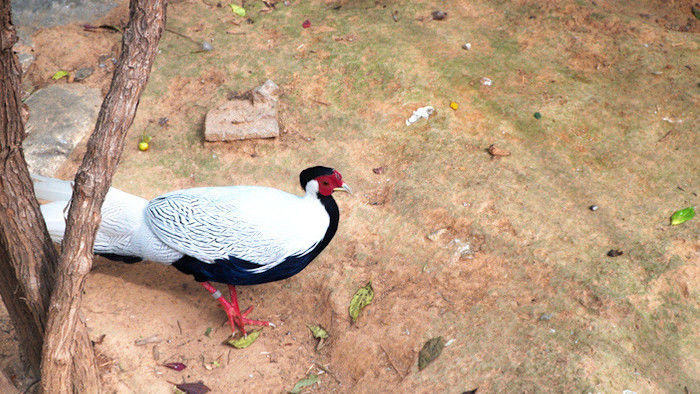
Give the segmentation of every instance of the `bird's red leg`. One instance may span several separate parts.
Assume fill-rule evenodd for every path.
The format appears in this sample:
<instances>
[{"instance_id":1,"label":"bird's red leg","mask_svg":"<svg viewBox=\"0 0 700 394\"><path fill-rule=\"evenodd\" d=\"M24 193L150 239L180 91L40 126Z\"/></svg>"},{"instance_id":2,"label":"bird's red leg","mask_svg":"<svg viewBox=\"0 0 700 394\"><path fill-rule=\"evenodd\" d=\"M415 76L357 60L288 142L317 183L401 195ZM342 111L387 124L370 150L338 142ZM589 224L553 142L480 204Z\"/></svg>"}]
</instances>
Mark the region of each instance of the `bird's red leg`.
<instances>
[{"instance_id":1,"label":"bird's red leg","mask_svg":"<svg viewBox=\"0 0 700 394\"><path fill-rule=\"evenodd\" d=\"M239 315L243 325L255 325L275 327L273 323L266 321L262 321L247 319L246 316L252 311L253 307L251 305L246 311ZM230 293L231 300L236 309L240 311L239 306L238 308L237 292L234 285L228 285ZM245 330L241 330L243 334L245 334Z\"/></svg>"},{"instance_id":2,"label":"bird's red leg","mask_svg":"<svg viewBox=\"0 0 700 394\"><path fill-rule=\"evenodd\" d=\"M229 285L231 296L231 302L225 299L219 291L212 285L208 282L201 282L202 286L211 293L213 297L219 301L227 315L233 332L238 328L242 334L246 334L244 325L261 325L274 327L274 324L268 322L252 320L245 318L252 309L252 307L242 314L241 314L238 303L236 291L234 286Z\"/></svg>"},{"instance_id":3,"label":"bird's red leg","mask_svg":"<svg viewBox=\"0 0 700 394\"><path fill-rule=\"evenodd\" d=\"M236 327L242 330L240 331L245 334L244 328L242 328L241 316L240 311L238 307L237 300L235 304L229 303L222 295L217 289L208 282L201 282L202 286L211 293L214 298L219 301L227 315L233 332L235 332Z\"/></svg>"}]
</instances>

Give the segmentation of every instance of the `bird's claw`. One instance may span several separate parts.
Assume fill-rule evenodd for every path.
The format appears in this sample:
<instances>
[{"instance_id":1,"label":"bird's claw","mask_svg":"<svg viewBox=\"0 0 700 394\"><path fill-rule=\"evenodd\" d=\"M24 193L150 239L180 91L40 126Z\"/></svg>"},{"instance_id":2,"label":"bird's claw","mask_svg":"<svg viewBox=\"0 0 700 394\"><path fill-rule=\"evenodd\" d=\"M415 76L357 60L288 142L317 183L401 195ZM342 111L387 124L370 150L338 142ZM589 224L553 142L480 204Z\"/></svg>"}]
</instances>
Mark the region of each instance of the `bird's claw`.
<instances>
[{"instance_id":1,"label":"bird's claw","mask_svg":"<svg viewBox=\"0 0 700 394\"><path fill-rule=\"evenodd\" d=\"M240 315L243 317L247 317L247 315L248 315L252 312L253 308L253 306L249 306L249 308Z\"/></svg>"}]
</instances>

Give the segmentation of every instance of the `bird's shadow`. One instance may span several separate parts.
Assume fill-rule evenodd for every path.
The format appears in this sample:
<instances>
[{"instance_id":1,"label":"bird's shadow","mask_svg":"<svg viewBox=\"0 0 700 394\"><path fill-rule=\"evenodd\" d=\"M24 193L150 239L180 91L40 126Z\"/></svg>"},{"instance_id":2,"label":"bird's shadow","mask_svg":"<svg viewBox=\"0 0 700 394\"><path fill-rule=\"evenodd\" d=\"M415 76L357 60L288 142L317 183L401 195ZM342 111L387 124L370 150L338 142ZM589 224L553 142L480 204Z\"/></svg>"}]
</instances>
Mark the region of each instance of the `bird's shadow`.
<instances>
[{"instance_id":1,"label":"bird's shadow","mask_svg":"<svg viewBox=\"0 0 700 394\"><path fill-rule=\"evenodd\" d=\"M95 256L94 262L90 275L94 277L101 275L111 276L144 288L166 293L175 298L191 304L193 309L206 313L203 317L214 323L222 322L227 324L227 319L219 305L193 277L182 273L168 265L145 261L134 263L126 263L118 261L112 261L100 256ZM237 287L242 308L250 304L257 304L262 295L278 284L264 284L262 285ZM228 290L226 284L213 283L221 292L228 300ZM115 291L124 291L117 288Z\"/></svg>"}]
</instances>

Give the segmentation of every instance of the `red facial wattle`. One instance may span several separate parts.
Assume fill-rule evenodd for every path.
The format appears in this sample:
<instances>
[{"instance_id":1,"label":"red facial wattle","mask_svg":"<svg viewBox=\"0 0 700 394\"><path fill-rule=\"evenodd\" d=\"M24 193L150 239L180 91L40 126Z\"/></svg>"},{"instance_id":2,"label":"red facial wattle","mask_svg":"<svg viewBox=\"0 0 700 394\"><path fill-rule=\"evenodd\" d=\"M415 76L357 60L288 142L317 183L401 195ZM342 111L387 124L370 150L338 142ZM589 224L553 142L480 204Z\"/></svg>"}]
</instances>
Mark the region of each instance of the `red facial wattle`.
<instances>
[{"instance_id":1,"label":"red facial wattle","mask_svg":"<svg viewBox=\"0 0 700 394\"><path fill-rule=\"evenodd\" d=\"M343 182L341 174L338 171L334 170L332 174L320 176L314 179L318 182L319 188L319 193L324 196L330 196L335 190L342 191L351 192L349 187Z\"/></svg>"}]
</instances>

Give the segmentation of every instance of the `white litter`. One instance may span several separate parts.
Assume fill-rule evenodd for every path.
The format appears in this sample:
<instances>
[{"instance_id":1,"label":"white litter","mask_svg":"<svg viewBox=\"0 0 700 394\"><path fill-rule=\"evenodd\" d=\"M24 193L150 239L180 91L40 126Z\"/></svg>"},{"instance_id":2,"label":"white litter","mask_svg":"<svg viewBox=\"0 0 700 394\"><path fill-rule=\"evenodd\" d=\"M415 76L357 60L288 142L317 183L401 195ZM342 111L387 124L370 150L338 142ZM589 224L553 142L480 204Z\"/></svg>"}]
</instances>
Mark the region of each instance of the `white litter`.
<instances>
[{"instance_id":1,"label":"white litter","mask_svg":"<svg viewBox=\"0 0 700 394\"><path fill-rule=\"evenodd\" d=\"M409 126L422 118L428 119L430 115L432 115L435 111L435 109L431 106L425 106L427 107L422 107L413 112L412 116L408 119L406 121L406 125Z\"/></svg>"},{"instance_id":2,"label":"white litter","mask_svg":"<svg viewBox=\"0 0 700 394\"><path fill-rule=\"evenodd\" d=\"M487 78L484 77L483 79L482 77L480 81L482 85L487 86L491 86L493 82L492 81L491 79Z\"/></svg>"},{"instance_id":3,"label":"white litter","mask_svg":"<svg viewBox=\"0 0 700 394\"><path fill-rule=\"evenodd\" d=\"M474 251L471 250L469 242L465 242L461 240L456 238L449 242L446 246L448 248L456 248L450 260L450 264L456 263L463 257L471 259L473 258Z\"/></svg>"},{"instance_id":4,"label":"white litter","mask_svg":"<svg viewBox=\"0 0 700 394\"><path fill-rule=\"evenodd\" d=\"M673 119L669 117L664 117L661 119L669 123L681 123L684 121L681 119Z\"/></svg>"}]
</instances>

